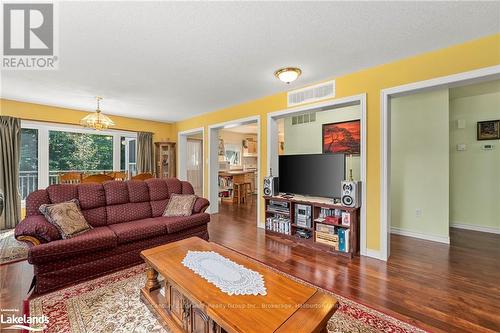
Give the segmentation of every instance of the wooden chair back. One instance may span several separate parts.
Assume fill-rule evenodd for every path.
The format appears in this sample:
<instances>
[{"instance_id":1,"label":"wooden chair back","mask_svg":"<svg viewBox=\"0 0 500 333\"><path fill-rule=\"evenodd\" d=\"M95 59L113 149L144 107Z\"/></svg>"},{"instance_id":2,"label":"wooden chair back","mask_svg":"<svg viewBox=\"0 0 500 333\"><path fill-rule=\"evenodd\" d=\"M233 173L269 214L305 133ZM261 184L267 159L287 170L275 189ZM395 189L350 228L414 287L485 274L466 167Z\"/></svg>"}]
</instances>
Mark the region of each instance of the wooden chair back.
<instances>
[{"instance_id":1,"label":"wooden chair back","mask_svg":"<svg viewBox=\"0 0 500 333\"><path fill-rule=\"evenodd\" d=\"M102 183L106 181L114 180L114 178L108 175L102 174L98 174L94 175L91 175L84 178L83 178L81 182L84 183Z\"/></svg>"},{"instance_id":2,"label":"wooden chair back","mask_svg":"<svg viewBox=\"0 0 500 333\"><path fill-rule=\"evenodd\" d=\"M154 178L154 176L150 173L142 173L132 177L132 180L144 180L152 178Z\"/></svg>"},{"instance_id":3,"label":"wooden chair back","mask_svg":"<svg viewBox=\"0 0 500 333\"><path fill-rule=\"evenodd\" d=\"M127 180L128 176L126 172L115 172L109 175L115 179L113 180L119 180L123 181Z\"/></svg>"},{"instance_id":4,"label":"wooden chair back","mask_svg":"<svg viewBox=\"0 0 500 333\"><path fill-rule=\"evenodd\" d=\"M67 173L61 174L59 178L61 184L76 184L81 183L82 179L82 173L78 172L69 172Z\"/></svg>"}]
</instances>

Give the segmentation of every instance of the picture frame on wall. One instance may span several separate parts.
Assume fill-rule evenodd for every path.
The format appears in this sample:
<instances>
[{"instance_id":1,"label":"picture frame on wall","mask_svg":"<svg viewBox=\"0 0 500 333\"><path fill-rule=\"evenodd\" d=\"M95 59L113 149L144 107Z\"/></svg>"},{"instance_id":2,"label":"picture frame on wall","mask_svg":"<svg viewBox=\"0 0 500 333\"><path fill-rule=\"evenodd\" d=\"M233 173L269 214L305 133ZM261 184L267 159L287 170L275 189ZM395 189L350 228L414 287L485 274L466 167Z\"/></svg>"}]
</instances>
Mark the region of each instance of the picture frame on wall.
<instances>
[{"instance_id":1,"label":"picture frame on wall","mask_svg":"<svg viewBox=\"0 0 500 333\"><path fill-rule=\"evenodd\" d=\"M338 153L358 155L360 154L360 138L361 136L360 119L335 123L325 124L322 125L322 150L324 154L329 154Z\"/></svg>"},{"instance_id":2,"label":"picture frame on wall","mask_svg":"<svg viewBox=\"0 0 500 333\"><path fill-rule=\"evenodd\" d=\"M477 140L481 141L482 140L499 140L500 138L500 120L488 120L490 121L485 121L477 122Z\"/></svg>"}]
</instances>

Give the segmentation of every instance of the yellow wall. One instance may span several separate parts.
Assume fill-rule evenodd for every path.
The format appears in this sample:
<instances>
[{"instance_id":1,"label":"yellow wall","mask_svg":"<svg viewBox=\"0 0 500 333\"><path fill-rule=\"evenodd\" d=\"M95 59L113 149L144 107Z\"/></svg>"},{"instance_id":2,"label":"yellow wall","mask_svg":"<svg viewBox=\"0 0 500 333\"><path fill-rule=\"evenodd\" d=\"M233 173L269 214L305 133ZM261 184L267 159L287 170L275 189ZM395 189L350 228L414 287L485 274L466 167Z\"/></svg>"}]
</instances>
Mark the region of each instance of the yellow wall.
<instances>
[{"instance_id":1,"label":"yellow wall","mask_svg":"<svg viewBox=\"0 0 500 333\"><path fill-rule=\"evenodd\" d=\"M4 99L0 99L0 115L4 115L16 117L27 120L50 122L54 122L78 125L80 120L90 112L30 103L21 102ZM154 141L161 141L165 140L172 141L176 141L177 136L175 130L175 125L166 123L109 115L116 125L112 128L122 130L154 132Z\"/></svg>"},{"instance_id":2,"label":"yellow wall","mask_svg":"<svg viewBox=\"0 0 500 333\"><path fill-rule=\"evenodd\" d=\"M386 88L429 79L496 65L500 65L500 33L462 44L404 59L335 78L336 82L336 98L340 98L365 93L367 94L367 198L366 204L367 212L367 248L374 250L380 250L380 91ZM208 126L213 124L256 115L261 115L261 153L260 166L261 170L266 170L267 144L267 113L286 108L286 93L282 92L274 95L209 113L198 116L176 124L177 130L182 131L205 126L205 152L208 152ZM207 168L205 168L205 188L208 192L208 181ZM261 177L265 176L267 172L262 172Z\"/></svg>"}]
</instances>

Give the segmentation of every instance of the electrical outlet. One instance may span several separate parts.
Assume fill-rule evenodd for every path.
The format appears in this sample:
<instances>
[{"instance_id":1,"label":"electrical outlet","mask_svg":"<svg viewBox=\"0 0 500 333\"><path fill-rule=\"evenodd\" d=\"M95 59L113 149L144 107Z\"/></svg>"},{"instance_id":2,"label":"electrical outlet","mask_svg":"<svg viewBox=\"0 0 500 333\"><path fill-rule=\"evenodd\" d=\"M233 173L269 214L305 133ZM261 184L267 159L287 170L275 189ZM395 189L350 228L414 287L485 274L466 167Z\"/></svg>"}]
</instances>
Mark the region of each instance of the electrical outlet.
<instances>
[{"instance_id":1,"label":"electrical outlet","mask_svg":"<svg viewBox=\"0 0 500 333\"><path fill-rule=\"evenodd\" d=\"M422 210L423 209L417 208L415 212L416 217L419 218L422 216Z\"/></svg>"}]
</instances>

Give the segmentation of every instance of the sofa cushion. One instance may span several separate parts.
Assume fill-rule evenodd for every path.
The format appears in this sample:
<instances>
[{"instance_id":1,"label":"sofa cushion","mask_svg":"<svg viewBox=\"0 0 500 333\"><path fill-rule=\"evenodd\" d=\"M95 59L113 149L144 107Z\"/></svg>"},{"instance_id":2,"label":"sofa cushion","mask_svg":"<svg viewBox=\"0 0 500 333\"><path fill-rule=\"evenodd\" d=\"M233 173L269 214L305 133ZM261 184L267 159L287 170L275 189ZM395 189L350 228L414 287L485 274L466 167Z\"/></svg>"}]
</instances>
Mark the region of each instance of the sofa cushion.
<instances>
[{"instance_id":1,"label":"sofa cushion","mask_svg":"<svg viewBox=\"0 0 500 333\"><path fill-rule=\"evenodd\" d=\"M59 231L63 239L72 238L89 230L92 229L81 212L77 198L69 201L55 204L44 204L40 206L40 210L47 220L55 226Z\"/></svg>"},{"instance_id":2,"label":"sofa cushion","mask_svg":"<svg viewBox=\"0 0 500 333\"><path fill-rule=\"evenodd\" d=\"M54 185L51 185L46 188L51 203L59 203L69 201L78 197L78 189L77 185L73 184L58 184Z\"/></svg>"},{"instance_id":3,"label":"sofa cushion","mask_svg":"<svg viewBox=\"0 0 500 333\"><path fill-rule=\"evenodd\" d=\"M210 215L206 213L201 213L188 216L184 216L168 217L164 216L156 218L155 219L159 221L165 225L169 234L175 233L184 230L192 228L208 223L210 220Z\"/></svg>"},{"instance_id":4,"label":"sofa cushion","mask_svg":"<svg viewBox=\"0 0 500 333\"><path fill-rule=\"evenodd\" d=\"M130 202L136 203L137 202L146 202L150 201L149 189L147 184L143 181L135 180L131 180L126 182L126 183L128 187L129 198Z\"/></svg>"},{"instance_id":5,"label":"sofa cushion","mask_svg":"<svg viewBox=\"0 0 500 333\"><path fill-rule=\"evenodd\" d=\"M182 189L182 194L194 194L194 189L192 185L187 181L181 181Z\"/></svg>"},{"instance_id":6,"label":"sofa cushion","mask_svg":"<svg viewBox=\"0 0 500 333\"><path fill-rule=\"evenodd\" d=\"M106 199L106 204L111 205L124 204L129 202L129 198L128 187L126 182L120 181L111 181L103 183L103 186L105 191Z\"/></svg>"},{"instance_id":7,"label":"sofa cushion","mask_svg":"<svg viewBox=\"0 0 500 333\"><path fill-rule=\"evenodd\" d=\"M190 216L192 213L193 207L197 198L196 195L185 195L173 194L171 197L163 214L163 216Z\"/></svg>"},{"instance_id":8,"label":"sofa cushion","mask_svg":"<svg viewBox=\"0 0 500 333\"><path fill-rule=\"evenodd\" d=\"M152 217L151 206L149 202L144 202L140 203L130 203L118 205L112 205L106 207L107 221L108 225L117 223L133 221Z\"/></svg>"},{"instance_id":9,"label":"sofa cushion","mask_svg":"<svg viewBox=\"0 0 500 333\"><path fill-rule=\"evenodd\" d=\"M145 239L156 236L165 235L167 232L165 224L153 218L145 219L121 223L113 224L108 227L116 234L119 244L121 244L135 241Z\"/></svg>"},{"instance_id":10,"label":"sofa cushion","mask_svg":"<svg viewBox=\"0 0 500 333\"><path fill-rule=\"evenodd\" d=\"M173 194L182 194L182 184L180 180L176 178L166 178L165 181L167 185L168 189L169 197Z\"/></svg>"},{"instance_id":11,"label":"sofa cushion","mask_svg":"<svg viewBox=\"0 0 500 333\"><path fill-rule=\"evenodd\" d=\"M150 201L152 212L152 217L158 217L163 215L163 211L164 212L169 201L169 199L163 199L165 200Z\"/></svg>"},{"instance_id":12,"label":"sofa cushion","mask_svg":"<svg viewBox=\"0 0 500 333\"><path fill-rule=\"evenodd\" d=\"M42 215L40 211L39 212L39 207L43 204L51 204L48 194L47 190L43 189L42 190L38 190L30 193L27 198L26 201L26 216L41 215Z\"/></svg>"},{"instance_id":13,"label":"sofa cushion","mask_svg":"<svg viewBox=\"0 0 500 333\"><path fill-rule=\"evenodd\" d=\"M150 200L152 201L165 200L169 198L169 192L167 184L164 179L153 178L152 179L148 179L144 181L148 187L149 188L149 192Z\"/></svg>"},{"instance_id":14,"label":"sofa cushion","mask_svg":"<svg viewBox=\"0 0 500 333\"><path fill-rule=\"evenodd\" d=\"M28 261L32 264L38 264L58 260L62 260L82 254L112 248L117 246L117 237L108 227L104 226L92 229L82 234L69 239L58 240L43 244L31 247L29 251Z\"/></svg>"},{"instance_id":15,"label":"sofa cushion","mask_svg":"<svg viewBox=\"0 0 500 333\"><path fill-rule=\"evenodd\" d=\"M88 183L78 184L78 197L81 209L83 210L92 209L100 207L104 207L106 204L106 196L104 188L102 184Z\"/></svg>"},{"instance_id":16,"label":"sofa cushion","mask_svg":"<svg viewBox=\"0 0 500 333\"><path fill-rule=\"evenodd\" d=\"M82 210L82 214L83 214L88 223L94 227L103 226L107 225L107 216L106 207L99 207L97 208Z\"/></svg>"}]
</instances>

